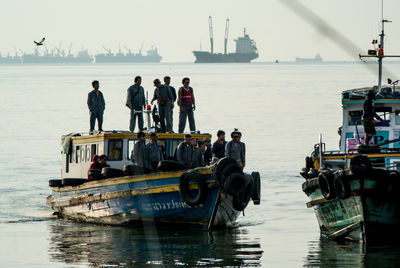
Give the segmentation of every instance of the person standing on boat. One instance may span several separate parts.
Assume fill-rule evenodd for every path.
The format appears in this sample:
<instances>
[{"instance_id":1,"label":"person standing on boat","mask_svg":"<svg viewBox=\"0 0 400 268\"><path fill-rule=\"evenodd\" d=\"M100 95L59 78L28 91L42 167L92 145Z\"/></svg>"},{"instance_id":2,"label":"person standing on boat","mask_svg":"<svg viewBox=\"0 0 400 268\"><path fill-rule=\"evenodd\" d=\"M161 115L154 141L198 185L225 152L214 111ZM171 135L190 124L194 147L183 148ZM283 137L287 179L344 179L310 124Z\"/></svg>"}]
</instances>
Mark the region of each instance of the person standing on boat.
<instances>
[{"instance_id":1,"label":"person standing on boat","mask_svg":"<svg viewBox=\"0 0 400 268\"><path fill-rule=\"evenodd\" d=\"M193 91L193 88L189 86L190 80L190 79L186 77L182 81L183 87L180 88L178 92L178 99L177 103L180 107L179 124L179 133L183 133L186 125L186 120L188 117L189 123L189 125L191 133L194 133L196 129L195 124L194 116L195 104L195 99Z\"/></svg>"},{"instance_id":2,"label":"person standing on boat","mask_svg":"<svg viewBox=\"0 0 400 268\"><path fill-rule=\"evenodd\" d=\"M205 165L209 165L211 161L212 156L211 145L211 141L208 137L203 140L203 144L205 148L204 155L204 163Z\"/></svg>"},{"instance_id":3,"label":"person standing on boat","mask_svg":"<svg viewBox=\"0 0 400 268\"><path fill-rule=\"evenodd\" d=\"M143 110L145 107L145 98L144 89L141 85L141 81L142 81L140 76L136 76L134 80L134 85L130 86L127 91L127 96L126 105L131 111L130 122L130 126L129 128L131 132L135 132L134 131L136 123L136 116L138 119L138 125L139 131L142 131L144 128L143 114Z\"/></svg>"},{"instance_id":4,"label":"person standing on boat","mask_svg":"<svg viewBox=\"0 0 400 268\"><path fill-rule=\"evenodd\" d=\"M186 169L192 168L193 156L193 148L191 142L192 138L190 134L186 134L185 136L185 140L178 145L177 150L177 161L184 165Z\"/></svg>"},{"instance_id":5,"label":"person standing on boat","mask_svg":"<svg viewBox=\"0 0 400 268\"><path fill-rule=\"evenodd\" d=\"M239 165L242 169L245 167L245 145L244 143L240 141L242 134L236 128L231 134L231 136L232 140L226 144L225 151L225 157L235 159Z\"/></svg>"},{"instance_id":6,"label":"person standing on boat","mask_svg":"<svg viewBox=\"0 0 400 268\"><path fill-rule=\"evenodd\" d=\"M193 153L192 158L192 164L191 168L201 167L204 166L204 155L201 150L198 146L197 140L194 138L192 138L191 141Z\"/></svg>"},{"instance_id":7,"label":"person standing on boat","mask_svg":"<svg viewBox=\"0 0 400 268\"><path fill-rule=\"evenodd\" d=\"M165 76L163 80L164 80L164 85L167 86L170 90L173 97L173 103L172 101L173 105L177 99L176 91L174 87L170 85L171 78L169 76ZM173 109L174 107L171 108L171 113L170 118L171 116L171 122L172 132L174 132L173 129Z\"/></svg>"},{"instance_id":8,"label":"person standing on boat","mask_svg":"<svg viewBox=\"0 0 400 268\"><path fill-rule=\"evenodd\" d=\"M171 113L174 106L173 102L174 102L173 96L168 86L162 85L160 79L156 79L153 81L155 88L156 86L153 99L151 102L152 105L155 99L157 99L160 118L161 128L161 132L172 132Z\"/></svg>"},{"instance_id":9,"label":"person standing on boat","mask_svg":"<svg viewBox=\"0 0 400 268\"><path fill-rule=\"evenodd\" d=\"M139 139L135 142L134 146L134 150L132 152L131 157L131 161L136 163L139 166L148 168L146 157L146 152L145 133L141 131L137 133L137 138Z\"/></svg>"},{"instance_id":10,"label":"person standing on boat","mask_svg":"<svg viewBox=\"0 0 400 268\"><path fill-rule=\"evenodd\" d=\"M90 115L90 133L92 133L94 129L96 120L97 118L98 126L98 131L102 131L103 116L105 108L105 101L103 95L101 91L99 91L99 81L95 80L92 83L93 90L88 94L87 104L89 109Z\"/></svg>"},{"instance_id":11,"label":"person standing on boat","mask_svg":"<svg viewBox=\"0 0 400 268\"><path fill-rule=\"evenodd\" d=\"M366 98L363 104L363 110L362 123L364 128L365 136L364 142L366 146L367 145L369 144L372 138L376 133L375 126L376 123L375 118L381 121L383 121L383 120L380 116L376 114L373 101L375 98L375 91L376 87L373 87L373 89L369 90L366 96Z\"/></svg>"},{"instance_id":12,"label":"person standing on boat","mask_svg":"<svg viewBox=\"0 0 400 268\"><path fill-rule=\"evenodd\" d=\"M146 145L146 153L147 161L149 164L153 173L158 171L158 166L159 162L163 160L162 148L161 147L158 143L157 141L159 136L155 133L151 133L150 136L150 143Z\"/></svg>"},{"instance_id":13,"label":"person standing on boat","mask_svg":"<svg viewBox=\"0 0 400 268\"><path fill-rule=\"evenodd\" d=\"M212 155L212 157L216 157L219 159L225 157L225 148L226 144L225 137L225 133L223 130L219 130L217 133L217 139L213 144L211 149Z\"/></svg>"}]
</instances>

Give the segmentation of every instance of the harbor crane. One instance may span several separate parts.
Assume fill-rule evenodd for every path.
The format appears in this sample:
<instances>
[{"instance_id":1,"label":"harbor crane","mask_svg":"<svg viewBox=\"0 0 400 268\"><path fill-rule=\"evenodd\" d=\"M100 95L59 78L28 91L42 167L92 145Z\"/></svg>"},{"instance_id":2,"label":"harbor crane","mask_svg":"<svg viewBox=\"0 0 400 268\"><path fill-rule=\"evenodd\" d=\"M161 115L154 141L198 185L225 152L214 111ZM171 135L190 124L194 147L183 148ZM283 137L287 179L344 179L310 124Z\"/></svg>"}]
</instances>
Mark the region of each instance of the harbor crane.
<instances>
[{"instance_id":1,"label":"harbor crane","mask_svg":"<svg viewBox=\"0 0 400 268\"><path fill-rule=\"evenodd\" d=\"M214 51L213 48L214 50L213 41L214 41L213 37L213 33L212 18L213 17L209 16L209 33L210 37L211 49L211 53L212 55Z\"/></svg>"},{"instance_id":2,"label":"harbor crane","mask_svg":"<svg viewBox=\"0 0 400 268\"><path fill-rule=\"evenodd\" d=\"M229 31L229 18L227 18L226 21L225 35L224 44L224 53L226 56L227 52L227 43Z\"/></svg>"}]
</instances>

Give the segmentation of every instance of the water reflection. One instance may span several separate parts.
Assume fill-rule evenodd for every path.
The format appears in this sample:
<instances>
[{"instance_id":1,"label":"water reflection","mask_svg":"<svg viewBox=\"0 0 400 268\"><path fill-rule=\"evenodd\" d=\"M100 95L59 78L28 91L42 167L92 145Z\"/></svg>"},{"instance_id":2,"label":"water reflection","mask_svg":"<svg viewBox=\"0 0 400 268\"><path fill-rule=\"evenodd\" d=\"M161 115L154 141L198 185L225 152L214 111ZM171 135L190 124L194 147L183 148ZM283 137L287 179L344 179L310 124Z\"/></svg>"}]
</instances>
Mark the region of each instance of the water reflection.
<instances>
[{"instance_id":1,"label":"water reflection","mask_svg":"<svg viewBox=\"0 0 400 268\"><path fill-rule=\"evenodd\" d=\"M399 267L400 259L400 247L398 244L388 243L385 245L374 245L366 247L362 244L352 242L346 243L339 243L322 237L314 241L310 241L308 246L309 250L304 262L304 267Z\"/></svg>"},{"instance_id":2,"label":"water reflection","mask_svg":"<svg viewBox=\"0 0 400 268\"><path fill-rule=\"evenodd\" d=\"M259 242L249 238L245 228L213 231L209 233L201 230L185 230L181 228L162 227L154 228L151 224L144 227L133 228L102 226L61 222L49 222L50 237L49 253L51 261L62 262L68 264L87 264L97 266L111 265L120 266L158 265L217 266L260 266L260 260L262 253Z\"/></svg>"}]
</instances>

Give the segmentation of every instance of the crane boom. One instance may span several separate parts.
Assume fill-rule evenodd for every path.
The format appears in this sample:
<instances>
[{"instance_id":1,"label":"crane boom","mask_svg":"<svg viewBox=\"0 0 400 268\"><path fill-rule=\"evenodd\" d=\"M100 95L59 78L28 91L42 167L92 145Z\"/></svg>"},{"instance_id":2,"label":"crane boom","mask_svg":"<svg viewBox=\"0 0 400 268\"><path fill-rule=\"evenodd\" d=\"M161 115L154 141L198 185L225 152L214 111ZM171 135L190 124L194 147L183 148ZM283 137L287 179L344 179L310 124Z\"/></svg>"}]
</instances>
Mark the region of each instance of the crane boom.
<instances>
[{"instance_id":1,"label":"crane boom","mask_svg":"<svg viewBox=\"0 0 400 268\"><path fill-rule=\"evenodd\" d=\"M229 31L229 18L227 18L226 21L225 35L224 44L224 54L227 54L227 43Z\"/></svg>"},{"instance_id":2,"label":"crane boom","mask_svg":"<svg viewBox=\"0 0 400 268\"><path fill-rule=\"evenodd\" d=\"M213 17L209 16L209 33L210 37L211 49L211 53L212 55L214 51L213 42L213 33L212 18Z\"/></svg>"}]
</instances>

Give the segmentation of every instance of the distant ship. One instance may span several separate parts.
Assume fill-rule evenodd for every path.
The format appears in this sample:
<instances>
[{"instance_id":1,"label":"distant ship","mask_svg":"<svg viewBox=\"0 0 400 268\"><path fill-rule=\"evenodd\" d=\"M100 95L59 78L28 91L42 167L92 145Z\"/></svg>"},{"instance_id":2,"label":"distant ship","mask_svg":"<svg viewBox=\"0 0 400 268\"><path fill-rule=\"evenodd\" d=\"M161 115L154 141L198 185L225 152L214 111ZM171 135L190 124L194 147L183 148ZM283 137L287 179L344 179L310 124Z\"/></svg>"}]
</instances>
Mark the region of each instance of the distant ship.
<instances>
[{"instance_id":1,"label":"distant ship","mask_svg":"<svg viewBox=\"0 0 400 268\"><path fill-rule=\"evenodd\" d=\"M317 54L314 58L302 58L296 57L296 58L295 62L298 63L319 63L323 62L323 58L319 55L321 54Z\"/></svg>"},{"instance_id":2,"label":"distant ship","mask_svg":"<svg viewBox=\"0 0 400 268\"><path fill-rule=\"evenodd\" d=\"M69 51L67 55L64 50L57 49L57 53L54 52L54 48L51 53L46 49L44 53L40 53L36 47L34 54L26 54L22 55L22 62L25 64L53 64L72 63L70 64L77 63L93 63L93 57L89 55L88 51L86 49L79 51L77 55L75 56Z\"/></svg>"},{"instance_id":3,"label":"distant ship","mask_svg":"<svg viewBox=\"0 0 400 268\"><path fill-rule=\"evenodd\" d=\"M146 55L142 55L141 50L140 48L139 53L132 53L131 50L126 48L127 52L128 53L122 53L121 49L119 49L118 53L112 53L110 49L103 47L107 52L108 53L96 54L95 57L95 63L147 63L145 62L154 63L158 63L160 62L162 58L158 53L157 48L153 48L149 50L148 50Z\"/></svg>"},{"instance_id":4,"label":"distant ship","mask_svg":"<svg viewBox=\"0 0 400 268\"><path fill-rule=\"evenodd\" d=\"M258 58L259 54L256 46L254 40L250 39L249 35L246 33L246 29L244 29L244 35L235 40L236 44L236 53L227 53L227 43L229 28L229 19L226 20L225 38L224 47L224 53L214 53L213 38L212 19L210 15L209 20L210 41L211 45L211 53L206 51L193 51L196 58L195 63L236 63L243 62L247 63L254 59Z\"/></svg>"},{"instance_id":5,"label":"distant ship","mask_svg":"<svg viewBox=\"0 0 400 268\"><path fill-rule=\"evenodd\" d=\"M21 57L17 55L13 56L11 56L8 52L8 55L6 56L2 56L0 52L0 64L21 64L22 62L22 61Z\"/></svg>"}]
</instances>

